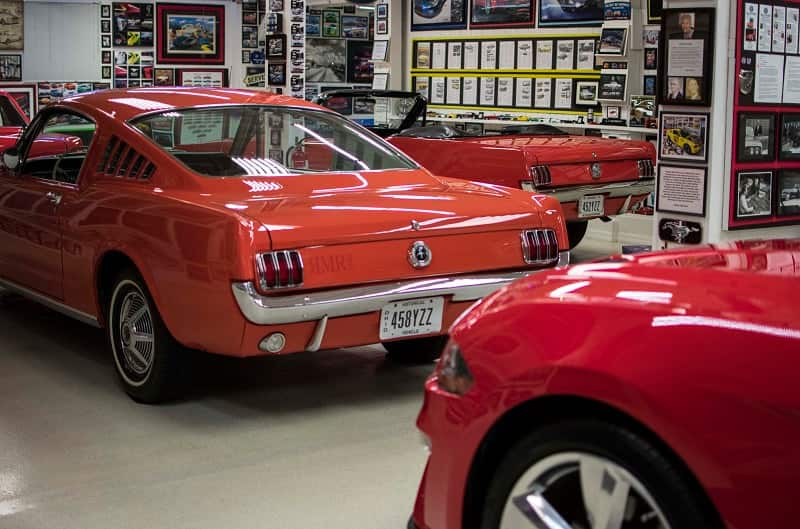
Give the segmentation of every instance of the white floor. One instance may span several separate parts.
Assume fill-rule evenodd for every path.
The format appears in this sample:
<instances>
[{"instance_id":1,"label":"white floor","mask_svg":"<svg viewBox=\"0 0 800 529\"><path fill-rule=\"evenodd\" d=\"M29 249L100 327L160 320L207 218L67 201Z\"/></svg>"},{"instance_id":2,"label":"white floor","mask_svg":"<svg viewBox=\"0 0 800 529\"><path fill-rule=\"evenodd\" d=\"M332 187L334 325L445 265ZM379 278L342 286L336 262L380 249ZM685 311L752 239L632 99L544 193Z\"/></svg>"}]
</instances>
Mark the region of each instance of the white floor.
<instances>
[{"instance_id":1,"label":"white floor","mask_svg":"<svg viewBox=\"0 0 800 529\"><path fill-rule=\"evenodd\" d=\"M404 367L387 362L380 346L242 361L208 356L197 357L200 365L192 394L181 402L157 407L139 406L128 399L116 385L101 331L93 330L14 296L0 296L0 529L117 529L362 528L404 529L426 457L413 423L421 402L422 385L432 366ZM574 262L620 252L620 245L588 239L573 252Z\"/></svg>"}]
</instances>

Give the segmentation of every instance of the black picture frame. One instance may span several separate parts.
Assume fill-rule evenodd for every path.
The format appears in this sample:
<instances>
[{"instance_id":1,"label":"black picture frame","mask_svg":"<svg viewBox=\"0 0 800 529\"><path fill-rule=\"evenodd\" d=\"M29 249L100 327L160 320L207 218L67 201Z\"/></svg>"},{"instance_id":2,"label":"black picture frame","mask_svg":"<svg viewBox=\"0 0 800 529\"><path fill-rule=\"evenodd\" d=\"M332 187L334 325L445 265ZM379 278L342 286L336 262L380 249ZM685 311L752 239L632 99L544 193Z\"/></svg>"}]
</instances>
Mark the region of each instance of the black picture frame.
<instances>
[{"instance_id":1,"label":"black picture frame","mask_svg":"<svg viewBox=\"0 0 800 529\"><path fill-rule=\"evenodd\" d=\"M667 105L694 106L710 107L713 78L714 37L715 29L715 8L687 8L685 9L662 9L660 37L660 48L663 55L659 68L659 77L666 80L660 88L660 103ZM672 56L671 51L672 47L681 48L680 61Z\"/></svg>"},{"instance_id":2,"label":"black picture frame","mask_svg":"<svg viewBox=\"0 0 800 529\"><path fill-rule=\"evenodd\" d=\"M736 156L737 162L743 163L754 162L773 162L776 158L776 114L763 112L742 112L738 114L737 129L737 143ZM764 130L765 126L769 129Z\"/></svg>"},{"instance_id":3,"label":"black picture frame","mask_svg":"<svg viewBox=\"0 0 800 529\"><path fill-rule=\"evenodd\" d=\"M331 9L323 11L322 18L322 36L328 38L337 38L341 37L341 11Z\"/></svg>"},{"instance_id":4,"label":"black picture frame","mask_svg":"<svg viewBox=\"0 0 800 529\"><path fill-rule=\"evenodd\" d=\"M600 75L598 98L599 101L626 102L627 84L627 74L623 73L616 73L612 74L604 73Z\"/></svg>"},{"instance_id":5,"label":"black picture frame","mask_svg":"<svg viewBox=\"0 0 800 529\"><path fill-rule=\"evenodd\" d=\"M660 114L659 122L660 128L658 154L660 160L676 161L682 163L708 163L708 151L710 114L695 112L679 112L665 111Z\"/></svg>"},{"instance_id":6,"label":"black picture frame","mask_svg":"<svg viewBox=\"0 0 800 529\"><path fill-rule=\"evenodd\" d=\"M379 19L387 19L388 17L388 4L384 3L383 3L376 5L376 18Z\"/></svg>"},{"instance_id":7,"label":"black picture frame","mask_svg":"<svg viewBox=\"0 0 800 529\"><path fill-rule=\"evenodd\" d=\"M373 41L366 41L348 40L346 45L347 65L346 79L348 83L365 83L372 84L374 73L372 58Z\"/></svg>"},{"instance_id":8,"label":"black picture frame","mask_svg":"<svg viewBox=\"0 0 800 529\"><path fill-rule=\"evenodd\" d=\"M497 28L520 27L530 27L534 25L535 15L535 8L533 0L521 0L507 6L500 1L499 6L495 7L493 2L486 2L483 0L470 0L470 27L479 28Z\"/></svg>"},{"instance_id":9,"label":"black picture frame","mask_svg":"<svg viewBox=\"0 0 800 529\"><path fill-rule=\"evenodd\" d=\"M790 169L785 169L778 173L775 195L776 209L775 214L780 217L785 216L800 216L800 170Z\"/></svg>"},{"instance_id":10,"label":"black picture frame","mask_svg":"<svg viewBox=\"0 0 800 529\"><path fill-rule=\"evenodd\" d=\"M111 48L112 40L111 35L109 34L107 35L101 35L101 48L106 49Z\"/></svg>"},{"instance_id":11,"label":"black picture frame","mask_svg":"<svg viewBox=\"0 0 800 529\"><path fill-rule=\"evenodd\" d=\"M112 75L112 67L109 65L103 65L101 71L101 78L104 79L111 79Z\"/></svg>"},{"instance_id":12,"label":"black picture frame","mask_svg":"<svg viewBox=\"0 0 800 529\"><path fill-rule=\"evenodd\" d=\"M306 23L305 27L307 37L317 37L321 36L321 15L311 14L306 14Z\"/></svg>"},{"instance_id":13,"label":"black picture frame","mask_svg":"<svg viewBox=\"0 0 800 529\"><path fill-rule=\"evenodd\" d=\"M114 2L112 10L113 18L112 26L114 46L121 47L152 46L154 41L154 15L155 3L136 3Z\"/></svg>"},{"instance_id":14,"label":"black picture frame","mask_svg":"<svg viewBox=\"0 0 800 529\"><path fill-rule=\"evenodd\" d=\"M267 84L270 86L284 86L286 83L286 63L271 63L267 65Z\"/></svg>"},{"instance_id":15,"label":"black picture frame","mask_svg":"<svg viewBox=\"0 0 800 529\"><path fill-rule=\"evenodd\" d=\"M779 160L784 161L800 161L800 113L783 113L781 116L781 122L780 137Z\"/></svg>"},{"instance_id":16,"label":"black picture frame","mask_svg":"<svg viewBox=\"0 0 800 529\"><path fill-rule=\"evenodd\" d=\"M560 2L549 0L537 0L537 26L541 27L562 26L560 27L579 26L599 26L603 23L604 17L604 3L599 1L592 3L587 3L584 9L576 10L571 12L561 9Z\"/></svg>"},{"instance_id":17,"label":"black picture frame","mask_svg":"<svg viewBox=\"0 0 800 529\"><path fill-rule=\"evenodd\" d=\"M101 63L105 65L106 64L111 64L112 62L112 54L111 50L102 50L101 53Z\"/></svg>"},{"instance_id":18,"label":"black picture frame","mask_svg":"<svg viewBox=\"0 0 800 529\"><path fill-rule=\"evenodd\" d=\"M705 217L708 189L708 168L704 166L692 166L679 164L665 163L659 163L657 167L658 171L657 186L655 194L655 209L659 212L679 214L690 216ZM687 207L683 210L675 209L669 209L669 206L664 206L664 199L661 199L663 189L666 184L666 180L664 177L664 171L685 170L696 174L702 173L702 195L700 198L700 206L699 211L695 211ZM688 203L684 198L683 202Z\"/></svg>"},{"instance_id":19,"label":"black picture frame","mask_svg":"<svg viewBox=\"0 0 800 529\"><path fill-rule=\"evenodd\" d=\"M467 2L470 0L444 0L444 1L432 3L413 1L409 2L411 12L410 17L412 31L423 31L447 29L467 29ZM445 18L450 20L444 22L429 22L429 20L441 17L446 9Z\"/></svg>"},{"instance_id":20,"label":"black picture frame","mask_svg":"<svg viewBox=\"0 0 800 529\"><path fill-rule=\"evenodd\" d=\"M284 0L269 0L269 11L275 12L279 12L284 10Z\"/></svg>"},{"instance_id":21,"label":"black picture frame","mask_svg":"<svg viewBox=\"0 0 800 529\"><path fill-rule=\"evenodd\" d=\"M251 52L250 50L242 50L242 55L241 60L242 64L248 64L252 61L250 56Z\"/></svg>"},{"instance_id":22,"label":"black picture frame","mask_svg":"<svg viewBox=\"0 0 800 529\"><path fill-rule=\"evenodd\" d=\"M776 174L772 171L754 170L742 170L736 172L735 181L735 190L736 202L734 206L734 220L748 220L769 218L773 216L774 209L773 192L773 182Z\"/></svg>"},{"instance_id":23,"label":"black picture frame","mask_svg":"<svg viewBox=\"0 0 800 529\"><path fill-rule=\"evenodd\" d=\"M265 48L267 53L267 60L286 60L286 54L287 36L284 34L277 34L275 35L270 35L266 37L266 44Z\"/></svg>"},{"instance_id":24,"label":"black picture frame","mask_svg":"<svg viewBox=\"0 0 800 529\"><path fill-rule=\"evenodd\" d=\"M22 55L18 54L8 55L4 54L0 56L0 81L6 82L11 81L22 81Z\"/></svg>"},{"instance_id":25,"label":"black picture frame","mask_svg":"<svg viewBox=\"0 0 800 529\"><path fill-rule=\"evenodd\" d=\"M647 12L647 24L658 24L662 21L663 4L663 0L645 0L646 4Z\"/></svg>"},{"instance_id":26,"label":"black picture frame","mask_svg":"<svg viewBox=\"0 0 800 529\"><path fill-rule=\"evenodd\" d=\"M100 14L101 18L106 19L106 18L110 19L111 15L111 5L109 4L102 4L100 7Z\"/></svg>"},{"instance_id":27,"label":"black picture frame","mask_svg":"<svg viewBox=\"0 0 800 529\"><path fill-rule=\"evenodd\" d=\"M643 70L658 70L658 48L645 48L643 51Z\"/></svg>"},{"instance_id":28,"label":"black picture frame","mask_svg":"<svg viewBox=\"0 0 800 529\"><path fill-rule=\"evenodd\" d=\"M600 42L597 49L597 55L620 56L626 55L628 35L628 29L621 27L604 27L601 32Z\"/></svg>"},{"instance_id":29,"label":"black picture frame","mask_svg":"<svg viewBox=\"0 0 800 529\"><path fill-rule=\"evenodd\" d=\"M101 19L101 33L110 33L111 31L111 20L109 19Z\"/></svg>"},{"instance_id":30,"label":"black picture frame","mask_svg":"<svg viewBox=\"0 0 800 529\"><path fill-rule=\"evenodd\" d=\"M653 96L657 96L658 92L658 77L654 75L650 76L646 75L643 78L643 95Z\"/></svg>"}]
</instances>

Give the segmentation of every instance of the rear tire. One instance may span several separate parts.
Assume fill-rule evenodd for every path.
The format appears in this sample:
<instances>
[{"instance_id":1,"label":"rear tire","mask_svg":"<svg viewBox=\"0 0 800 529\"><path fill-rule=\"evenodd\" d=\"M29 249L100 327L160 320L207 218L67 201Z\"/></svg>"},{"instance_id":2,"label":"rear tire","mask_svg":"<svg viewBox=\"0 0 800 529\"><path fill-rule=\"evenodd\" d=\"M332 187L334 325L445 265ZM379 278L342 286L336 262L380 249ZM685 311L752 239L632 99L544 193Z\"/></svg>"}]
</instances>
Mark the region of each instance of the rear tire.
<instances>
[{"instance_id":1,"label":"rear tire","mask_svg":"<svg viewBox=\"0 0 800 529\"><path fill-rule=\"evenodd\" d=\"M134 400L141 403L156 404L172 398L177 392L183 349L169 333L141 276L135 270L127 269L118 274L112 284L111 295L107 310L107 325L106 332L118 377L126 393Z\"/></svg>"},{"instance_id":2,"label":"rear tire","mask_svg":"<svg viewBox=\"0 0 800 529\"><path fill-rule=\"evenodd\" d=\"M407 339L382 343L383 347L387 350L387 358L394 362L402 364L428 364L433 362L439 357L447 339L446 335Z\"/></svg>"},{"instance_id":3,"label":"rear tire","mask_svg":"<svg viewBox=\"0 0 800 529\"><path fill-rule=\"evenodd\" d=\"M574 248L581 242L585 235L588 227L588 221L572 221L566 223L567 230L570 249Z\"/></svg>"}]
</instances>

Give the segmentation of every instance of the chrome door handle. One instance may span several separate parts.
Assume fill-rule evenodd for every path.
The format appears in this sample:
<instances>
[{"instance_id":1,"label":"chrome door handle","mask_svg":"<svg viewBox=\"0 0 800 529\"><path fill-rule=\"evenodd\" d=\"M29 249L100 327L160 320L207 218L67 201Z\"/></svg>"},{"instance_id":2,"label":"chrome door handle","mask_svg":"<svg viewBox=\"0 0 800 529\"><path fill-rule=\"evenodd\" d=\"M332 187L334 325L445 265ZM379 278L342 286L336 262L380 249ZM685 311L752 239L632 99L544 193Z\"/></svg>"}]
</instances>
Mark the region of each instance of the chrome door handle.
<instances>
[{"instance_id":1,"label":"chrome door handle","mask_svg":"<svg viewBox=\"0 0 800 529\"><path fill-rule=\"evenodd\" d=\"M59 205L62 199L62 195L54 192L49 192L44 196L52 203L57 206Z\"/></svg>"}]
</instances>

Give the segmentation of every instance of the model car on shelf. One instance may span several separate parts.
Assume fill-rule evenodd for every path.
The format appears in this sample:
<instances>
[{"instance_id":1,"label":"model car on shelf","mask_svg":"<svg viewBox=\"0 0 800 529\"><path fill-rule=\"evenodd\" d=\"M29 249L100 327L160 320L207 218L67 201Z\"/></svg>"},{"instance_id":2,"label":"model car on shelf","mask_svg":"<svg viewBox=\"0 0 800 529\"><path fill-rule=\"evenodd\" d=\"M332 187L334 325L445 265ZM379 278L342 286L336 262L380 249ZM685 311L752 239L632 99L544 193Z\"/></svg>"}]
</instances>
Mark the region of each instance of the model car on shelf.
<instances>
[{"instance_id":1,"label":"model car on shelf","mask_svg":"<svg viewBox=\"0 0 800 529\"><path fill-rule=\"evenodd\" d=\"M655 172L655 147L649 142L571 135L549 125L532 125L527 128L516 127L499 132L488 131L477 137L444 125L434 127L426 126L426 99L420 95L412 92L342 89L321 94L318 102L325 106L331 101L346 97L368 98L385 103L384 108L399 108L399 101L415 101L405 105L404 119L387 120L375 111L376 132L435 174L519 188L553 196L561 202L567 222L571 248L576 246L584 237L590 218L606 219L625 212L653 192ZM512 120L512 114L484 115L487 120Z\"/></svg>"},{"instance_id":2,"label":"model car on shelf","mask_svg":"<svg viewBox=\"0 0 800 529\"><path fill-rule=\"evenodd\" d=\"M677 148L683 152L689 154L696 154L701 150L703 146L699 138L694 134L686 129L676 128L671 128L666 131L666 135L669 141Z\"/></svg>"},{"instance_id":3,"label":"model car on shelf","mask_svg":"<svg viewBox=\"0 0 800 529\"><path fill-rule=\"evenodd\" d=\"M240 357L308 351L381 342L395 359L430 358L450 323L473 302L516 279L568 261L568 241L559 202L525 192L432 175L398 150L334 112L304 101L260 91L190 88L106 90L74 97L42 109L14 146L5 149L0 175L0 285L106 331L116 370L126 391L137 400L154 403L173 393L189 348ZM49 126L95 126L92 138L48 134ZM279 148L286 166L271 158Z\"/></svg>"},{"instance_id":4,"label":"model car on shelf","mask_svg":"<svg viewBox=\"0 0 800 529\"><path fill-rule=\"evenodd\" d=\"M800 240L750 242L614 258L522 280L480 302L455 323L434 373L428 380L418 423L430 449L409 528L459 529L463 527L608 528L701 528L758 529L783 525L797 515L795 483L800 471L800 420L797 375L800 364L800 328L795 301L800 293Z\"/></svg>"}]
</instances>

